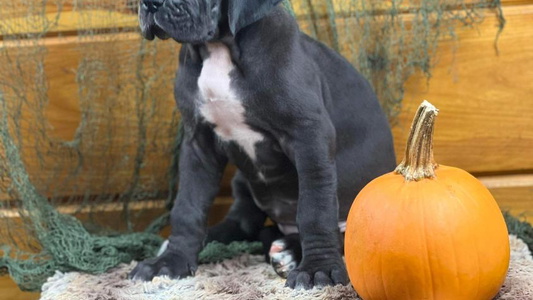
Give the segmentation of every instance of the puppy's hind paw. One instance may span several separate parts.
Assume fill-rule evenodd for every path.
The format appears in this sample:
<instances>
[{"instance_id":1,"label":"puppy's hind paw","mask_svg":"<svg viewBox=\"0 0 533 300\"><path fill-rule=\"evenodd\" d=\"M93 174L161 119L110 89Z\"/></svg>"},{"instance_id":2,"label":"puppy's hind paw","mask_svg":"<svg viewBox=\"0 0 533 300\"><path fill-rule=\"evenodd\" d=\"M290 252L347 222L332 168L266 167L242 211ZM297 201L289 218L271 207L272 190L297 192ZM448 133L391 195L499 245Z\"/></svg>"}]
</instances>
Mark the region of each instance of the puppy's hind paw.
<instances>
[{"instance_id":1,"label":"puppy's hind paw","mask_svg":"<svg viewBox=\"0 0 533 300\"><path fill-rule=\"evenodd\" d=\"M270 257L270 262L273 267L275 271L279 276L283 278L287 278L289 273L296 268L299 264L302 258L302 250L300 241L300 237L297 233L284 236L281 238L272 242L268 256Z\"/></svg>"},{"instance_id":2,"label":"puppy's hind paw","mask_svg":"<svg viewBox=\"0 0 533 300\"><path fill-rule=\"evenodd\" d=\"M270 262L275 272L281 277L286 279L289 273L297 267L299 262L296 258L296 255L292 249L286 247L286 245L282 239L273 242L269 254L270 258Z\"/></svg>"}]
</instances>

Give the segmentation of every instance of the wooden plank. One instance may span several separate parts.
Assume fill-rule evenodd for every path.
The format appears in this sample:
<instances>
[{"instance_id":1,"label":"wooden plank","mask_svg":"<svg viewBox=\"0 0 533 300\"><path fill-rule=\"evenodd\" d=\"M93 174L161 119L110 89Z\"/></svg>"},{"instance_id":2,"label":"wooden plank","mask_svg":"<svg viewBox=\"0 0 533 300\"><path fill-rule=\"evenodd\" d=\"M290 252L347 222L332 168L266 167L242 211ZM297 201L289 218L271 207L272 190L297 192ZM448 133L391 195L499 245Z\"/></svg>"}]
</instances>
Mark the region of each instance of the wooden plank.
<instances>
[{"instance_id":1,"label":"wooden plank","mask_svg":"<svg viewBox=\"0 0 533 300\"><path fill-rule=\"evenodd\" d=\"M533 186L523 186L525 187L503 188L499 188L491 189L491 192L499 204L501 209L505 211L509 211L512 215L522 217L528 221L533 223Z\"/></svg>"},{"instance_id":2,"label":"wooden plank","mask_svg":"<svg viewBox=\"0 0 533 300\"><path fill-rule=\"evenodd\" d=\"M2 10L0 14L3 18L12 18L33 16L40 15L44 13L55 14L58 12L69 12L86 10L87 11L96 8L119 12L136 13L136 7L140 0L48 0L44 1L26 0L19 0L17 1L5 1L2 6Z\"/></svg>"},{"instance_id":3,"label":"wooden plank","mask_svg":"<svg viewBox=\"0 0 533 300\"><path fill-rule=\"evenodd\" d=\"M332 5L333 11L337 16L352 16L356 14L361 15L364 13L368 13L377 15L390 13L392 11L397 14L402 14L411 13L415 10L422 9L426 9L434 4L424 0L395 1L393 7L393 1L387 0L361 1L332 1L330 2L322 0L293 0L291 4L297 18L305 18L311 11L315 17L321 18L326 17L331 13L330 3ZM490 8L493 2L476 0L466 0L464 1L441 1L437 4L444 10L461 10L465 8L478 8L476 9ZM533 0L503 0L501 3L502 7L520 5L533 4Z\"/></svg>"},{"instance_id":4,"label":"wooden plank","mask_svg":"<svg viewBox=\"0 0 533 300\"><path fill-rule=\"evenodd\" d=\"M440 109L435 131L435 153L437 161L442 164L456 166L474 173L533 170L533 102L531 98L533 87L531 83L533 75L533 31L531 26L533 18L533 5L504 8L507 19L506 28L498 41L499 55L495 52L493 45L496 29L496 18L489 18L475 30L465 29L459 31L460 45L456 45L452 42L442 42L438 51L437 64L433 70L431 79L428 84L424 77L419 74L411 78L407 83L403 106L399 119L399 125L394 128L395 143L399 160L402 155L411 122L418 105L426 98Z\"/></svg>"},{"instance_id":5,"label":"wooden plank","mask_svg":"<svg viewBox=\"0 0 533 300\"><path fill-rule=\"evenodd\" d=\"M517 5L522 5L533 4L533 0L501 0L501 2L504 6Z\"/></svg>"},{"instance_id":6,"label":"wooden plank","mask_svg":"<svg viewBox=\"0 0 533 300\"><path fill-rule=\"evenodd\" d=\"M483 176L477 178L491 191L491 192L494 197L503 211L507 211L516 216L521 216L530 221L533 221L533 174L522 174L520 175Z\"/></svg>"},{"instance_id":7,"label":"wooden plank","mask_svg":"<svg viewBox=\"0 0 533 300\"><path fill-rule=\"evenodd\" d=\"M0 49L0 65L9 67L0 68L0 80L9 104L18 103L22 104L21 126L23 141L22 156L32 180L38 186L38 190L50 196L73 195L96 195L113 194L126 191L134 181L133 175L140 143L141 135L146 135L145 161L140 170L138 186L143 186L148 193L167 190L167 184L165 179L171 156L170 150L173 142L176 123L173 123L175 104L172 93L172 81L177 63L177 45L173 43L145 43L137 33L132 34L104 35L88 40L79 39L75 37L43 39L37 43L28 40L23 47L14 47L15 42ZM34 74L45 71L47 88L35 84ZM146 132L141 132L138 108L143 108L142 119L146 124ZM49 138L45 141L38 136L39 131L45 131ZM159 73L165 79L150 82ZM38 160L37 150L44 155L44 159ZM81 64L85 65L82 72L75 73ZM18 100L14 101L10 97L25 98L24 102ZM77 139L80 133L84 133L83 142ZM81 75L95 80L79 80ZM39 63L43 60L44 64L42 71ZM137 63L142 56L144 64ZM39 119L45 120L45 124L38 123ZM85 117L81 111L89 112ZM42 102L43 97L49 102ZM55 189L58 194L51 194Z\"/></svg>"},{"instance_id":8,"label":"wooden plank","mask_svg":"<svg viewBox=\"0 0 533 300\"><path fill-rule=\"evenodd\" d=\"M40 298L40 293L36 293L22 292L15 284L10 277L6 276L0 276L0 300L36 300Z\"/></svg>"},{"instance_id":9,"label":"wooden plank","mask_svg":"<svg viewBox=\"0 0 533 300\"><path fill-rule=\"evenodd\" d=\"M523 174L519 175L514 175L492 176L485 176L479 177L480 180L487 188L492 189L518 188L521 187L533 187L533 174Z\"/></svg>"},{"instance_id":10,"label":"wooden plank","mask_svg":"<svg viewBox=\"0 0 533 300\"><path fill-rule=\"evenodd\" d=\"M122 0L118 1L110 0L87 1L59 0L40 2L36 2L32 0L10 1L3 6L0 15L0 38L4 35L10 35L30 33L39 33L45 31L51 34L57 34L74 33L80 30L96 30L110 28L123 28L138 29L138 19L136 13L137 0ZM351 1L333 1L335 14L340 15L348 15L362 9L362 7L355 7ZM298 18L305 19L310 10L307 0L292 0L293 7ZM327 6L325 1L319 0L312 0L313 11L316 16L323 17L327 16ZM378 13L390 9L391 2L387 0L371 1L372 8ZM417 5L416 0L408 3L401 2L397 8L400 12L408 12L413 9L413 5ZM533 0L503 0L502 5L507 6L533 3ZM480 0L472 0L465 3L480 3ZM450 9L457 9L456 5L451 2Z\"/></svg>"},{"instance_id":11,"label":"wooden plank","mask_svg":"<svg viewBox=\"0 0 533 300\"><path fill-rule=\"evenodd\" d=\"M82 30L95 30L113 28L132 28L136 29L138 26L138 18L136 14L102 10L91 10L89 11L66 11L59 14L56 12L51 12L36 16L27 16L5 19L0 22L0 37L20 34L45 32L48 33L75 33Z\"/></svg>"}]
</instances>

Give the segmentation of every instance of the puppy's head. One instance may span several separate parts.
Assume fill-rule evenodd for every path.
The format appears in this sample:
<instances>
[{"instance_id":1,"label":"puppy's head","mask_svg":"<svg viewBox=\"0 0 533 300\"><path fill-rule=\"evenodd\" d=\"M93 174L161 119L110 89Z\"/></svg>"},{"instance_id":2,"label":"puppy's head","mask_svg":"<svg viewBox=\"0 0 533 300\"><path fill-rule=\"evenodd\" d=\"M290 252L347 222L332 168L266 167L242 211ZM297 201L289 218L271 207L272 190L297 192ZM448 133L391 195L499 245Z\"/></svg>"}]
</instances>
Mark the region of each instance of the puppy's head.
<instances>
[{"instance_id":1,"label":"puppy's head","mask_svg":"<svg viewBox=\"0 0 533 300\"><path fill-rule=\"evenodd\" d=\"M218 38L222 26L228 27L233 35L243 28L259 20L268 14L281 0L141 0L139 8L139 18L142 34L146 39L153 40L156 36L161 39L172 38L181 43L204 43Z\"/></svg>"}]
</instances>

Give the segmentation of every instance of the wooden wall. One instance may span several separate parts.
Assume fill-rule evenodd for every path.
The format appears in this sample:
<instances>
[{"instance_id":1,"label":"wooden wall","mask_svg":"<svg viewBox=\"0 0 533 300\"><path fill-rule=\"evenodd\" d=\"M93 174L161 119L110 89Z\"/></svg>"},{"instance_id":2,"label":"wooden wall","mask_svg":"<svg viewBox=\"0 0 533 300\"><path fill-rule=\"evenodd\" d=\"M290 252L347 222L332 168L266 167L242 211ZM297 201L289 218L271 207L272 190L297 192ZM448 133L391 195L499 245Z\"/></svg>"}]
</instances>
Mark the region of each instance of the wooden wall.
<instances>
[{"instance_id":1,"label":"wooden wall","mask_svg":"<svg viewBox=\"0 0 533 300\"><path fill-rule=\"evenodd\" d=\"M420 99L427 99L441 109L435 131L435 158L442 164L458 166L478 175L489 187L502 207L518 212L528 211L531 217L533 209L533 1L522 1L517 4L503 1L503 9L507 23L498 43L499 55L495 53L493 45L496 28L496 18L488 17L476 30L466 29L459 31L460 43L454 54L452 42L442 42L439 51L439 58L429 84L420 76L414 76L407 82L407 89L399 124L394 130L397 152L401 154L408 131L409 123Z\"/></svg>"},{"instance_id":2,"label":"wooden wall","mask_svg":"<svg viewBox=\"0 0 533 300\"><path fill-rule=\"evenodd\" d=\"M429 83L422 74L416 74L408 81L404 100L398 123L393 129L398 158L401 158L412 117L419 103L426 98L440 109L435 135L435 154L438 162L463 168L480 177L491 190L503 208L518 213L528 211L533 217L533 0L502 0L504 13L507 23L498 43L499 55L494 48L497 20L493 13L487 11L485 21L475 28L458 28L459 44L445 39L441 42L432 78ZM78 50L88 45L114 53L118 57L127 49L138 47L140 36L133 31L137 26L137 18L128 8L129 1L109 1L116 10L112 13L85 7L76 7L74 0L62 0L64 11L45 39L39 40L39 46L44 45L48 51L44 67L49 77L47 117L52 127L50 133L62 139L69 140L74 135L80 119L80 108L76 98L78 94L75 74L70 70L75 70L80 62ZM19 25L28 23L28 5L10 4L0 12L1 25L10 24L8 33L14 34L29 30L40 31L39 23L45 24L46 20L34 21L33 29ZM164 168L168 161L164 152L153 152L152 167L148 168L146 175L167 172ZM78 39L75 34L85 26L88 15L93 21L93 29L101 30L101 35L89 40ZM169 42L158 44L169 57L173 57L179 46ZM94 170L101 164L107 164L99 155L94 155L84 162ZM54 1L48 1L46 18L55 19L57 7ZM124 30L120 33L108 33L105 29L110 26L111 19L113 27L119 24ZM125 184L130 178L127 172L115 176L116 182ZM172 91L169 87L167 96L159 101L165 101L172 107ZM35 177L43 171L35 166L28 169ZM13 41L0 41L0 47L14 47ZM115 124L129 124L126 116L122 116ZM221 198L219 207L228 207L227 198ZM228 195L228 176L221 196ZM161 112L161 118L169 118L168 112ZM165 71L172 77L173 67ZM169 145L171 140L163 140L162 145ZM160 188L165 190L166 184L162 183ZM30 43L26 47L37 47ZM94 181L87 184L98 185Z\"/></svg>"}]
</instances>

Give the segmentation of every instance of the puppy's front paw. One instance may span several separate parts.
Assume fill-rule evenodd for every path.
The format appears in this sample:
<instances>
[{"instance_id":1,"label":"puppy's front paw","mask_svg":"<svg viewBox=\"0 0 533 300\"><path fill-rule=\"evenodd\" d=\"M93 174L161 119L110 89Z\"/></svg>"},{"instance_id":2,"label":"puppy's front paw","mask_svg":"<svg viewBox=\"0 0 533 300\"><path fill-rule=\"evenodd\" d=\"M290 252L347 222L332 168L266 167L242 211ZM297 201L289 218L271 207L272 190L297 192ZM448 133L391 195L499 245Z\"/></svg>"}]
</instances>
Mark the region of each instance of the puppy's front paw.
<instances>
[{"instance_id":1,"label":"puppy's front paw","mask_svg":"<svg viewBox=\"0 0 533 300\"><path fill-rule=\"evenodd\" d=\"M345 285L349 283L349 281L345 266L341 258L339 261L333 262L324 261L320 263L316 262L308 264L304 262L298 267L290 272L285 286L296 289L311 289L315 287L333 286L338 284Z\"/></svg>"},{"instance_id":2,"label":"puppy's front paw","mask_svg":"<svg viewBox=\"0 0 533 300\"><path fill-rule=\"evenodd\" d=\"M151 281L154 277L161 276L167 276L173 279L186 278L184 277L193 276L197 268L197 264L189 262L181 253L167 250L164 253L157 257L145 260L141 262L133 269L129 275L129 278L134 280Z\"/></svg>"}]
</instances>

